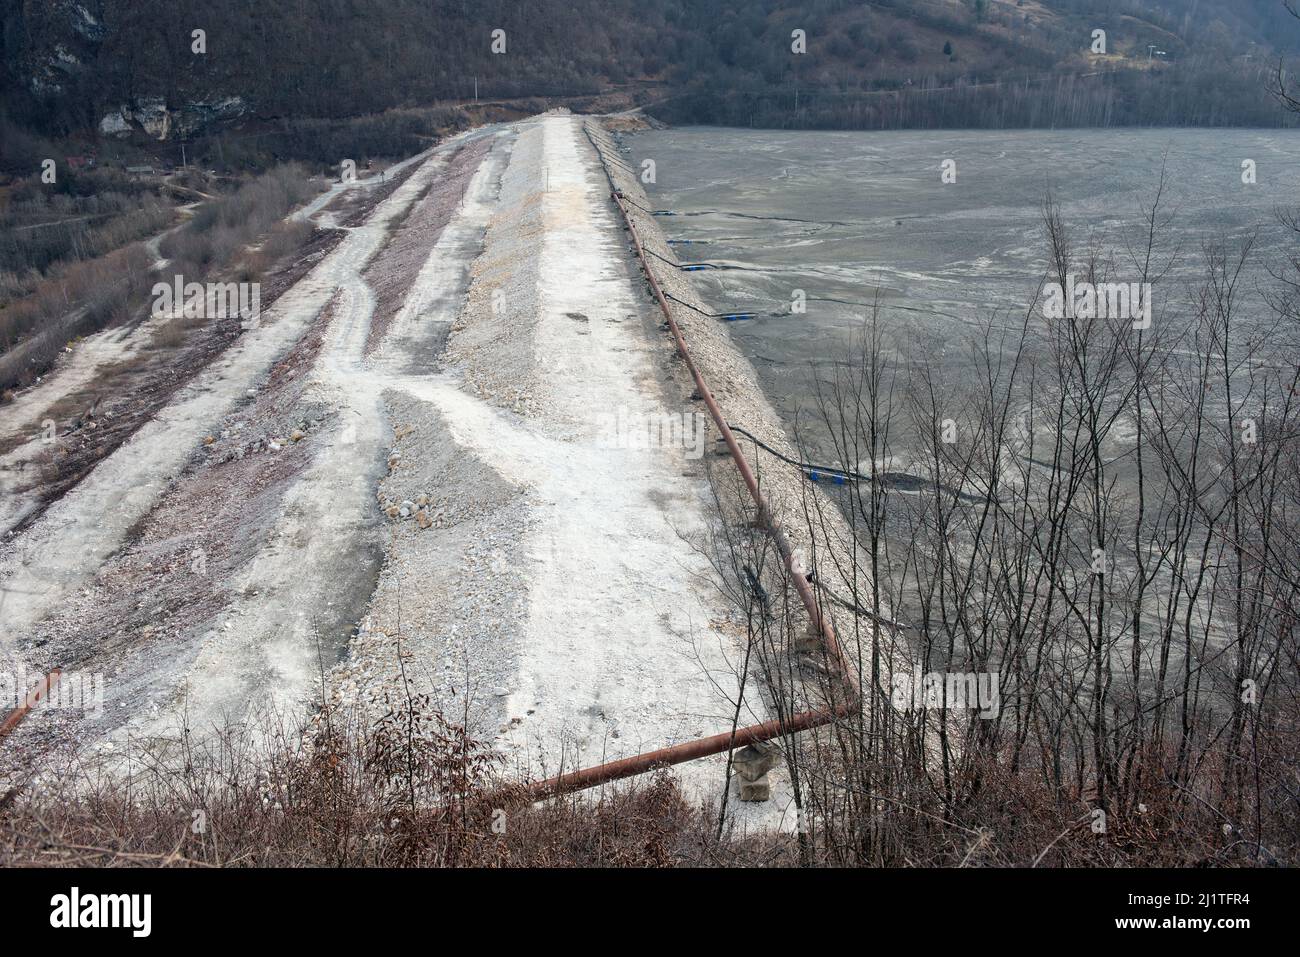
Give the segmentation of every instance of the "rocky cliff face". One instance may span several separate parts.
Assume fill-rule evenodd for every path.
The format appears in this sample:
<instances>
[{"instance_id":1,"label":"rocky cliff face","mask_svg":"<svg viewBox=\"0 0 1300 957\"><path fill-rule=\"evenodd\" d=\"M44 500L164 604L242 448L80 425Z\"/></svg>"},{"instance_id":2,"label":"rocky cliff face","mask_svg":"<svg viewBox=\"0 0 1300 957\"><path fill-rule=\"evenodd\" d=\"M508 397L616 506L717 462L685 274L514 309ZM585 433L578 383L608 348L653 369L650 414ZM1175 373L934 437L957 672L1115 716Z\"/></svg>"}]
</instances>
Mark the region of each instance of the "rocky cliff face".
<instances>
[{"instance_id":1,"label":"rocky cliff face","mask_svg":"<svg viewBox=\"0 0 1300 957\"><path fill-rule=\"evenodd\" d=\"M582 0L575 9L565 0L519 5L512 0L372 0L303 4L296 0L6 0L0 7L0 76L8 118L49 136L95 131L102 135L123 136L141 132L157 139L174 138L251 111L270 116L349 117L449 98L471 99L481 78L484 98L595 94L605 85L615 37L628 36L627 13L643 0ZM509 57L494 56L489 35L498 23L512 37ZM639 42L650 50L659 31L647 25Z\"/></svg>"},{"instance_id":2,"label":"rocky cliff face","mask_svg":"<svg viewBox=\"0 0 1300 957\"><path fill-rule=\"evenodd\" d=\"M194 82L180 83L156 70L156 54L144 49L139 58L122 55L134 43L147 47L151 37L139 34L140 23L116 5L107 9L104 0L43 0L37 3L10 4L0 14L0 86L35 114L55 104L76 103L80 116L68 125L94 126L101 135L126 136L139 131L161 141L177 135L190 135L213 122L239 117L250 109L244 98L219 92L199 93Z\"/></svg>"},{"instance_id":3,"label":"rocky cliff face","mask_svg":"<svg viewBox=\"0 0 1300 957\"><path fill-rule=\"evenodd\" d=\"M12 80L38 96L64 91L72 78L88 63L93 61L99 46L108 33L103 17L102 0L45 0L41 3L11 4L0 21L0 35L3 39L4 58Z\"/></svg>"},{"instance_id":4,"label":"rocky cliff face","mask_svg":"<svg viewBox=\"0 0 1300 957\"><path fill-rule=\"evenodd\" d=\"M174 135L190 136L217 121L233 119L248 112L249 106L242 97L232 96L204 102L188 102L171 109L162 97L139 97L132 102L124 103L104 114L97 123L101 135L126 136L139 129L157 140L165 140Z\"/></svg>"}]
</instances>

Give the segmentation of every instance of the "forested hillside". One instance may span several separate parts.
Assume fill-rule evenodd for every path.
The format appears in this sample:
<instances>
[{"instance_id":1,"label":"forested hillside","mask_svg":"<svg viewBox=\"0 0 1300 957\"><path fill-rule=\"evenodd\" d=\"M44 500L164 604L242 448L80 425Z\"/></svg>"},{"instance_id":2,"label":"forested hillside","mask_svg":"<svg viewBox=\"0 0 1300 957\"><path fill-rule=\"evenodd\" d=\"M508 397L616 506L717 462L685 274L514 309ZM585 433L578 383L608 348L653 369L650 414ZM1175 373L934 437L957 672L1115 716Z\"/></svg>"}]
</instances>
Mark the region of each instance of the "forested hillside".
<instances>
[{"instance_id":1,"label":"forested hillside","mask_svg":"<svg viewBox=\"0 0 1300 957\"><path fill-rule=\"evenodd\" d=\"M8 119L46 135L139 128L159 139L187 135L208 125L287 116L337 118L442 101L530 97L562 98L617 91L638 102L653 102L669 120L784 126L882 127L959 125L1268 124L1280 121L1265 97L1255 95L1282 55L1300 47L1298 26L1280 0L837 0L372 0L3 0L0 76ZM1105 30L1105 52L1095 50L1095 30Z\"/></svg>"},{"instance_id":2,"label":"forested hillside","mask_svg":"<svg viewBox=\"0 0 1300 957\"><path fill-rule=\"evenodd\" d=\"M345 116L448 98L472 98L476 75L486 96L565 95L592 92L611 80L606 61L621 61L637 76L653 71L635 52L653 50L656 28L630 0L602 0L597 4L545 2L522 4L500 0L228 0L218 3L195 0L23 0L9 3L3 26L6 67L20 88L16 119L38 120L51 132L92 125L120 103L163 96L171 109L240 97L260 115ZM506 31L506 53L492 54L490 31L498 27ZM205 52L193 52L195 29L204 30Z\"/></svg>"},{"instance_id":3,"label":"forested hillside","mask_svg":"<svg viewBox=\"0 0 1300 957\"><path fill-rule=\"evenodd\" d=\"M713 3L718 14L685 43L670 75L681 95L661 108L666 119L739 125L845 128L1163 125L1274 125L1281 119L1262 92L1282 51L1295 46L1296 24L1281 2L1204 3L1192 0L1157 3L1084 0L977 0L958 2L896 0L866 4L830 3L804 5ZM790 55L791 30L807 30L807 55ZM1104 32L1104 52L1094 52L1099 30Z\"/></svg>"}]
</instances>

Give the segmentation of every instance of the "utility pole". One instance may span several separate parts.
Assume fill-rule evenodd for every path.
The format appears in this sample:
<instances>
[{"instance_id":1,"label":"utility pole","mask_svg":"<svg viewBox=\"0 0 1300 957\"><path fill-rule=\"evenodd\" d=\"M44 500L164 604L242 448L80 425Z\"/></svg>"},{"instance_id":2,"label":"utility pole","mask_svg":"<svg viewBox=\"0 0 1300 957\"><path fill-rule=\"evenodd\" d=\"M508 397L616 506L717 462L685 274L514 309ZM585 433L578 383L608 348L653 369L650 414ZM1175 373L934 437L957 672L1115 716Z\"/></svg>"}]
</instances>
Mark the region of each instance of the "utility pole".
<instances>
[{"instance_id":1,"label":"utility pole","mask_svg":"<svg viewBox=\"0 0 1300 957\"><path fill-rule=\"evenodd\" d=\"M474 99L476 106L478 103L478 87L477 78L475 75L474 80Z\"/></svg>"}]
</instances>

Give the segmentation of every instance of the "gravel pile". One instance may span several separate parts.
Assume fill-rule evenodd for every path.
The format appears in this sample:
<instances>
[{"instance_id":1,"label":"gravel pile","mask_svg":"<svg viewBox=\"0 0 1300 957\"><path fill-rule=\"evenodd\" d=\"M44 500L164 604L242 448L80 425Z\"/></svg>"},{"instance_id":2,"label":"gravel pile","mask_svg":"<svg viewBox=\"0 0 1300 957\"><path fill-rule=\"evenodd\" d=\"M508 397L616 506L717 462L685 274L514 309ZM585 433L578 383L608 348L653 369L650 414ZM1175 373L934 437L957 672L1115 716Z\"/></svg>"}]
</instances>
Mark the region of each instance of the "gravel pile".
<instances>
[{"instance_id":1,"label":"gravel pile","mask_svg":"<svg viewBox=\"0 0 1300 957\"><path fill-rule=\"evenodd\" d=\"M505 721L502 700L514 671L513 644L526 604L526 589L511 564L531 523L524 491L503 480L499 474L457 445L438 412L431 404L393 390L384 395L394 438L388 462L389 468L376 493L376 507L389 526L386 561L348 657L331 676L334 701L345 707L358 706L373 717L383 713L386 695L399 692L398 648L408 654L407 676L413 693L429 695L448 715L468 720L475 733L490 739Z\"/></svg>"},{"instance_id":2,"label":"gravel pile","mask_svg":"<svg viewBox=\"0 0 1300 957\"><path fill-rule=\"evenodd\" d=\"M472 282L462 314L453 325L446 351L446 361L457 368L467 386L480 398L529 417L544 407L545 371L536 369L533 359L539 308L537 293L541 280L538 255L544 230L541 197L535 188L536 171L543 166L541 130L534 126L517 138L510 164L503 174L498 208L488 227L483 251L472 268Z\"/></svg>"}]
</instances>

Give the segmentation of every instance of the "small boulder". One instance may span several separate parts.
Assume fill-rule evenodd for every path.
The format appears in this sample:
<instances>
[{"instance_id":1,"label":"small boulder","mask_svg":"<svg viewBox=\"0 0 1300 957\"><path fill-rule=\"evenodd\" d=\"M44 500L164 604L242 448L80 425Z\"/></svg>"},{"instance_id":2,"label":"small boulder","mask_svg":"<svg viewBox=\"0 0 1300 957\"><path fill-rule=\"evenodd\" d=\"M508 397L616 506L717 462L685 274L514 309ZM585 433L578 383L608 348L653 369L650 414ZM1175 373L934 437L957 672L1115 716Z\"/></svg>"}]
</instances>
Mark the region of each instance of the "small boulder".
<instances>
[{"instance_id":1,"label":"small boulder","mask_svg":"<svg viewBox=\"0 0 1300 957\"><path fill-rule=\"evenodd\" d=\"M763 778L778 762L781 756L780 749L770 742L755 742L736 751L733 757L733 769L744 781L757 781Z\"/></svg>"}]
</instances>

